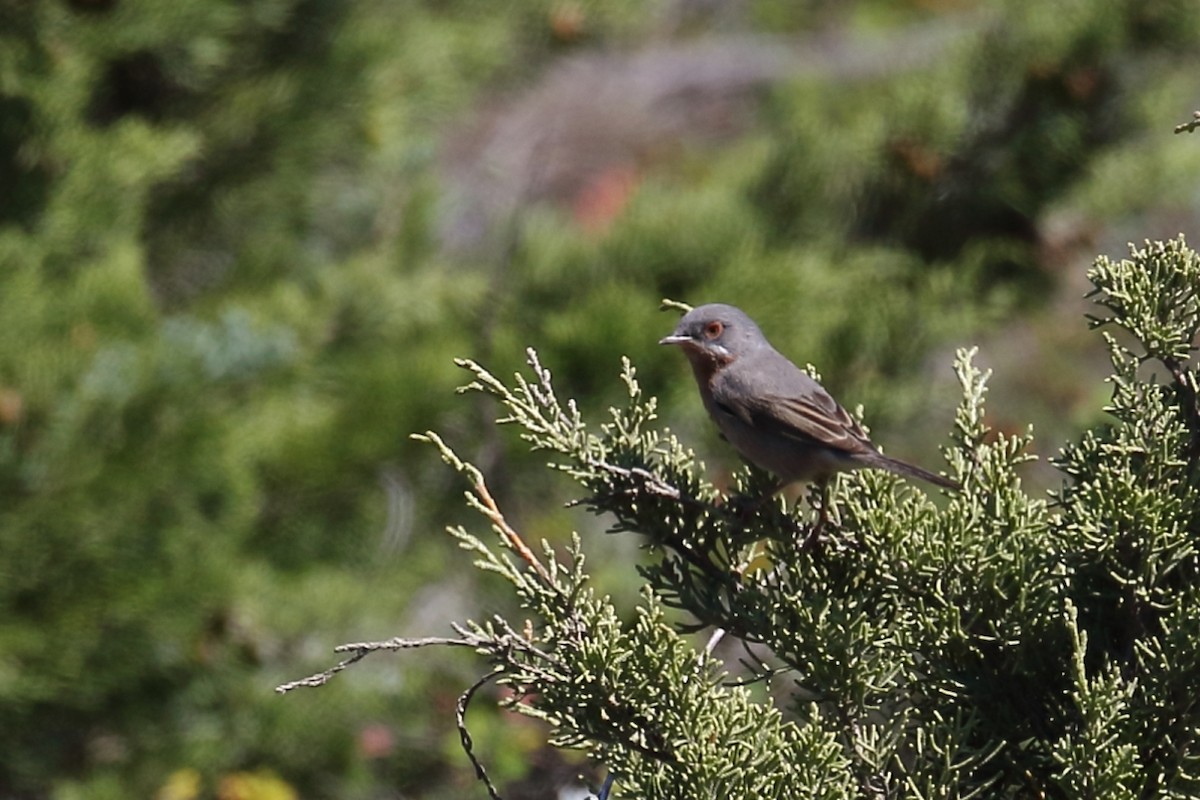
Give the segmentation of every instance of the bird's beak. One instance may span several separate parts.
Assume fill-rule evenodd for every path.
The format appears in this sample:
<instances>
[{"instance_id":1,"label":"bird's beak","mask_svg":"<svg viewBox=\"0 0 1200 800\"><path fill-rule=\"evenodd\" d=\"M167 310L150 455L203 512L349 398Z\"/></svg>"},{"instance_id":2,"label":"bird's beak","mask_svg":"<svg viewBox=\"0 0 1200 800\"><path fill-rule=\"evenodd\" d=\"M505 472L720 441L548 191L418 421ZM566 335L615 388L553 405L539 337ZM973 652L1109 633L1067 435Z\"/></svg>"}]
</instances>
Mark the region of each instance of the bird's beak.
<instances>
[{"instance_id":1,"label":"bird's beak","mask_svg":"<svg viewBox=\"0 0 1200 800\"><path fill-rule=\"evenodd\" d=\"M673 334L659 340L659 345L680 345L694 343L693 337L677 334Z\"/></svg>"}]
</instances>

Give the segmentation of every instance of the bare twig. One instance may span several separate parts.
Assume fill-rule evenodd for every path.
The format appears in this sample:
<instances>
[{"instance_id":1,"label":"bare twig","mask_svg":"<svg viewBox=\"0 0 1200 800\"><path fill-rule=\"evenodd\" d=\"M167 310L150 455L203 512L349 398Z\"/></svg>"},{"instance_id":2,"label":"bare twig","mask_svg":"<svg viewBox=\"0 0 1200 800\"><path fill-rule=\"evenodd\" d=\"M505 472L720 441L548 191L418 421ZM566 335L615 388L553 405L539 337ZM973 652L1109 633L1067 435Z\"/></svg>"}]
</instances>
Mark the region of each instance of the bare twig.
<instances>
[{"instance_id":1,"label":"bare twig","mask_svg":"<svg viewBox=\"0 0 1200 800\"><path fill-rule=\"evenodd\" d=\"M710 658L720 642L726 635L726 630L722 628L718 627L713 632L706 644L703 651L705 658Z\"/></svg>"},{"instance_id":2,"label":"bare twig","mask_svg":"<svg viewBox=\"0 0 1200 800\"><path fill-rule=\"evenodd\" d=\"M691 311L693 307L686 303L667 298L662 298L659 307L660 311L673 310L685 314Z\"/></svg>"},{"instance_id":3,"label":"bare twig","mask_svg":"<svg viewBox=\"0 0 1200 800\"><path fill-rule=\"evenodd\" d=\"M584 458L581 463L591 468L628 478L636 478L640 479L646 491L669 499L678 500L684 499L680 490L648 470L640 467L625 468L612 464L601 459L591 458ZM699 503L690 497L685 499ZM703 505L709 508L709 503Z\"/></svg>"},{"instance_id":4,"label":"bare twig","mask_svg":"<svg viewBox=\"0 0 1200 800\"><path fill-rule=\"evenodd\" d=\"M477 648L486 643L486 640L476 636L469 638L465 636L459 639L440 637L431 637L408 639L398 637L384 641L343 644L333 648L336 653L351 653L350 656L332 667L304 678L279 685L275 690L280 695L298 688L315 688L325 685L338 673L374 652L381 650L409 649L435 645L463 646Z\"/></svg>"},{"instance_id":5,"label":"bare twig","mask_svg":"<svg viewBox=\"0 0 1200 800\"><path fill-rule=\"evenodd\" d=\"M318 687L327 683L335 675L368 655L369 651L358 652L330 668L302 679L282 684L275 688L276 693L283 694L300 687Z\"/></svg>"},{"instance_id":6,"label":"bare twig","mask_svg":"<svg viewBox=\"0 0 1200 800\"><path fill-rule=\"evenodd\" d=\"M468 706L476 691L502 674L504 668L498 667L478 680L459 697L456 706L456 721L461 743L466 754L473 766L479 779L484 782L490 797L494 800L501 800L499 793L487 774L486 770L473 752L473 741L465 724L465 714Z\"/></svg>"},{"instance_id":7,"label":"bare twig","mask_svg":"<svg viewBox=\"0 0 1200 800\"><path fill-rule=\"evenodd\" d=\"M453 646L462 646L476 648L487 644L489 641L477 635L466 632L456 626L456 630L461 634L460 638L438 637L407 638L399 637L381 641L365 642L343 644L334 648L335 652L354 652L361 651L368 653L383 650L391 650L414 649L419 647L444 645Z\"/></svg>"},{"instance_id":8,"label":"bare twig","mask_svg":"<svg viewBox=\"0 0 1200 800\"><path fill-rule=\"evenodd\" d=\"M1200 111L1194 111L1192 120L1175 126L1174 133L1193 132L1200 126Z\"/></svg>"},{"instance_id":9,"label":"bare twig","mask_svg":"<svg viewBox=\"0 0 1200 800\"><path fill-rule=\"evenodd\" d=\"M557 658L533 644L530 639L518 633L506 620L498 616L494 619L504 633L497 635L480 635L457 623L451 624L459 638L441 637L412 638L396 637L386 640L342 644L334 648L335 653L351 653L349 657L330 668L305 678L280 685L276 690L280 694L302 687L319 687L329 682L333 676L372 653L380 651L393 651L431 646L448 646L465 647L486 652L502 666L518 666L510 654L520 652L549 664L562 667ZM526 662L521 668L544 677L554 677Z\"/></svg>"},{"instance_id":10,"label":"bare twig","mask_svg":"<svg viewBox=\"0 0 1200 800\"><path fill-rule=\"evenodd\" d=\"M774 668L764 662L760 656L751 650L749 642L740 636L737 640L747 657L738 659L739 663L749 672L752 677L722 682L726 686L748 686L759 682L767 683L776 675L788 670L782 667Z\"/></svg>"}]
</instances>

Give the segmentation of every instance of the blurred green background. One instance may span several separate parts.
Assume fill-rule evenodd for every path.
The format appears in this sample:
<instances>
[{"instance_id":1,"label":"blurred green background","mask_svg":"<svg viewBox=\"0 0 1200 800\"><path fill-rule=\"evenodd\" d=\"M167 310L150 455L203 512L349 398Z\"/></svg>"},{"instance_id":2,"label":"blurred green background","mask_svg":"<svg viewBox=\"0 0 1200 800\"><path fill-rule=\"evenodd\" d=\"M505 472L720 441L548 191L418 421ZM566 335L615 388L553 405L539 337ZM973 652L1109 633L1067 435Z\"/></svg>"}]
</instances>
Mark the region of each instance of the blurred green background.
<instances>
[{"instance_id":1,"label":"blurred green background","mask_svg":"<svg viewBox=\"0 0 1200 800\"><path fill-rule=\"evenodd\" d=\"M655 2L383 0L0 0L0 796L7 798L443 798L484 796L458 746L453 702L484 667L469 655L424 651L373 659L323 689L276 697L273 686L330 665L336 643L449 632L448 622L510 609L498 583L473 573L442 527L468 519L458 479L408 434L432 428L484 469L512 521L532 540L582 530L606 591L626 597L636 588L634 537L603 536L604 523L563 509L566 488L492 420L496 409L453 391L466 377L451 361L465 355L508 375L535 345L560 387L596 419L620 394L620 356L629 355L669 424L702 452L716 478L739 465L704 417L683 360L654 343L674 326L659 299L740 304L796 362L812 362L844 404L858 405L887 451L934 466L958 395L949 368L953 348L978 343L994 377L993 426L1016 430L1034 422L1041 456L1102 416L1104 355L1082 319L1083 270L1097 252L1124 256L1126 242L1193 232L1200 210L1200 141L1171 131L1200 104L1200 6L1190 0L659 0ZM545 747L538 725L477 701L470 718L478 750L510 798L558 798L587 767ZM1043 460L1027 479L1050 488L1059 480Z\"/></svg>"}]
</instances>

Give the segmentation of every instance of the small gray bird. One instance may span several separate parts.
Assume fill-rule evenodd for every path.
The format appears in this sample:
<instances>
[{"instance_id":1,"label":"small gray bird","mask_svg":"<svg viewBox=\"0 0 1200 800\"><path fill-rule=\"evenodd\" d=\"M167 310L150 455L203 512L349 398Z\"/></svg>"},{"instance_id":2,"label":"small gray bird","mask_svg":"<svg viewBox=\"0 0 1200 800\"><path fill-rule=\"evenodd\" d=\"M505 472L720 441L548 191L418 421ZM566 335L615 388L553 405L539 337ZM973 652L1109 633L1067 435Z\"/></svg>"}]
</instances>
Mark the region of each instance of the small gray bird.
<instances>
[{"instance_id":1,"label":"small gray bird","mask_svg":"<svg viewBox=\"0 0 1200 800\"><path fill-rule=\"evenodd\" d=\"M863 468L880 468L954 490L962 488L954 481L879 452L858 423L820 385L772 347L756 323L740 309L726 304L707 304L694 309L682 317L673 334L660 340L660 344L681 346L691 365L706 409L728 441L747 461L778 476L784 485L797 481L824 482L838 472Z\"/></svg>"}]
</instances>

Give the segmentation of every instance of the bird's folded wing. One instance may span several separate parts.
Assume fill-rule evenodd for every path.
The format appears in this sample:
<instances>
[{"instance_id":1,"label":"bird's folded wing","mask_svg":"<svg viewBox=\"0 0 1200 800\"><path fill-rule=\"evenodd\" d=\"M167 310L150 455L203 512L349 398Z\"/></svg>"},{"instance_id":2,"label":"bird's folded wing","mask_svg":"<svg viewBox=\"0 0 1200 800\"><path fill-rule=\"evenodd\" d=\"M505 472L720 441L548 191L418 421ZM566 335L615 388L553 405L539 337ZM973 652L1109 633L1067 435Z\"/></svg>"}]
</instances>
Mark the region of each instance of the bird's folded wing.
<instances>
[{"instance_id":1,"label":"bird's folded wing","mask_svg":"<svg viewBox=\"0 0 1200 800\"><path fill-rule=\"evenodd\" d=\"M760 430L795 440L799 443L811 446L818 445L853 454L876 453L875 449L859 424L828 394L822 391L817 393L806 393L800 396L765 396L739 399L722 398L723 403L730 406L732 412L749 424Z\"/></svg>"}]
</instances>

